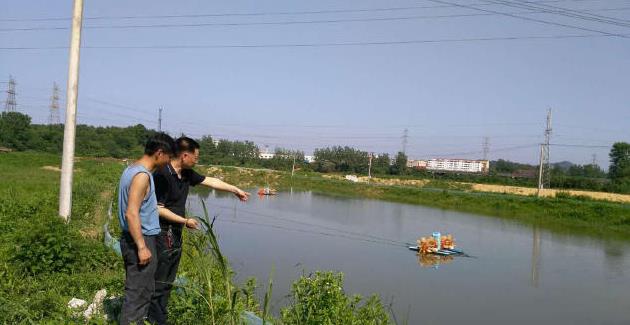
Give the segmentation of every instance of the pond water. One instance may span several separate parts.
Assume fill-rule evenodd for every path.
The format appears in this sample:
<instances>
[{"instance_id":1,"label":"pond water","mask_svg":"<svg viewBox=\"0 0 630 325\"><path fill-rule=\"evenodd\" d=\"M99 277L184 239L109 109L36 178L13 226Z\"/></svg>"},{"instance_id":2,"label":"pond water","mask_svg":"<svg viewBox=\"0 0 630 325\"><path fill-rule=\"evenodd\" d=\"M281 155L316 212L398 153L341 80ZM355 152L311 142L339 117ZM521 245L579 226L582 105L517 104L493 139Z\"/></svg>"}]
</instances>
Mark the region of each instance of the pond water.
<instances>
[{"instance_id":1,"label":"pond water","mask_svg":"<svg viewBox=\"0 0 630 325\"><path fill-rule=\"evenodd\" d=\"M345 291L364 295L379 294L385 303L393 302L393 309L399 322L407 318L410 324L495 324L505 322L512 324L550 323L563 324L630 324L630 278L628 252L630 243L563 233L558 234L508 220L419 206L364 199L334 197L310 192L283 192L276 196L259 198L254 193L247 203L238 202L233 196L211 192L197 192L189 197L189 210L194 215L203 215L200 200L205 200L210 214L218 216L215 226L223 252L227 255L241 282L251 276L257 277L263 291L271 270L275 267L273 298L273 310L275 314L288 302L291 283L302 275L318 270L333 270L345 273ZM406 248L406 243L414 243L418 236L429 236L434 231L453 234L458 247L474 257L422 258Z\"/></svg>"}]
</instances>

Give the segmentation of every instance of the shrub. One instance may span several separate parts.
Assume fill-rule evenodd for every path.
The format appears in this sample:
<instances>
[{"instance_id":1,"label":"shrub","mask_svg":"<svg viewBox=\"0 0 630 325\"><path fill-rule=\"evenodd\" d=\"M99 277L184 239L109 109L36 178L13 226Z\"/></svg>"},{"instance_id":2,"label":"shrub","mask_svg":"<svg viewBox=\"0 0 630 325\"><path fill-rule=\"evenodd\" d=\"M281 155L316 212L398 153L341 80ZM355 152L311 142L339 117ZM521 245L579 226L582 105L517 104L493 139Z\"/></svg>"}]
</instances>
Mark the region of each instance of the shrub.
<instances>
[{"instance_id":1,"label":"shrub","mask_svg":"<svg viewBox=\"0 0 630 325\"><path fill-rule=\"evenodd\" d=\"M313 275L302 277L293 284L292 291L292 304L281 311L282 322L286 324L390 324L389 318L377 296L372 296L361 306L362 296L356 295L351 298L343 292L343 273L317 272Z\"/></svg>"}]
</instances>

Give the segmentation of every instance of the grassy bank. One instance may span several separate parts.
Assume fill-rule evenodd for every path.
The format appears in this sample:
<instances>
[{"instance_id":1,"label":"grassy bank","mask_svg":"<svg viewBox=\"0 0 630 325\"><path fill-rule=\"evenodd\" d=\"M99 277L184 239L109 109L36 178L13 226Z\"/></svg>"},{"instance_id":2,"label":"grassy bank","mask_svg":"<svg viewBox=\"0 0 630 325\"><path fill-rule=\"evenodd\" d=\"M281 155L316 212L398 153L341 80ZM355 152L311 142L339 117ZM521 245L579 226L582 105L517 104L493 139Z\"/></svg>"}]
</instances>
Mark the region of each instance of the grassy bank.
<instances>
[{"instance_id":1,"label":"grassy bank","mask_svg":"<svg viewBox=\"0 0 630 325\"><path fill-rule=\"evenodd\" d=\"M267 184L281 189L290 187L335 195L385 200L394 202L423 205L438 208L511 219L556 231L589 234L598 236L604 234L622 239L630 239L630 204L615 203L595 200L563 194L552 198L543 198L505 194L472 192L464 188L453 187L443 182L429 182L423 187L412 187L371 185L326 178L314 173L300 173L292 178L290 173L247 169L210 167L206 170L211 175L223 177L227 181L248 187L263 186Z\"/></svg>"},{"instance_id":2,"label":"grassy bank","mask_svg":"<svg viewBox=\"0 0 630 325\"><path fill-rule=\"evenodd\" d=\"M40 153L0 153L0 177L3 181L0 190L0 266L0 324L18 324L49 323L56 324L87 323L83 316L70 310L67 305L71 298L79 298L91 303L96 292L105 288L108 293L104 308L90 323L107 323L103 315L108 314L115 320L120 307L124 279L123 260L104 245L102 227L106 221L108 206L115 194L119 176L124 167L120 161L109 159L76 159L73 192L73 208L70 223L66 224L57 216L60 156ZM206 231L187 233L180 273L186 276L186 281L178 285L170 304L170 324L242 324L244 312L261 317L268 315L269 302L259 301L258 296L271 290L271 286L258 287L253 279L242 285L233 282L234 273L226 257L222 255L214 234ZM343 290L343 275L329 272L318 272L297 280L289 294L289 303L273 321L274 324L390 324L389 317L377 297L366 299L351 298Z\"/></svg>"}]
</instances>

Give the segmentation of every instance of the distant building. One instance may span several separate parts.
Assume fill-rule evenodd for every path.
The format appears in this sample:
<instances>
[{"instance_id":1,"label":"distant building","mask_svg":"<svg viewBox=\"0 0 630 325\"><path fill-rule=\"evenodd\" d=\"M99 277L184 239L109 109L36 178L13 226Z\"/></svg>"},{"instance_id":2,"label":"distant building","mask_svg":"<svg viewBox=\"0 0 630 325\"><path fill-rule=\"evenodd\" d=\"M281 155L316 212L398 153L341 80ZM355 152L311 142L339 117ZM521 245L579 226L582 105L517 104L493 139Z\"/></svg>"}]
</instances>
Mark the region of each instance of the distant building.
<instances>
[{"instance_id":1,"label":"distant building","mask_svg":"<svg viewBox=\"0 0 630 325\"><path fill-rule=\"evenodd\" d=\"M437 171L459 172L474 173L487 173L489 170L489 160L480 160L458 159L445 159L439 158L437 159L431 159L427 161L426 170Z\"/></svg>"},{"instance_id":2,"label":"distant building","mask_svg":"<svg viewBox=\"0 0 630 325\"><path fill-rule=\"evenodd\" d=\"M266 160L271 159L275 157L275 153L263 152L262 151L259 155L260 160L261 159L265 159Z\"/></svg>"},{"instance_id":3,"label":"distant building","mask_svg":"<svg viewBox=\"0 0 630 325\"><path fill-rule=\"evenodd\" d=\"M306 155L305 154L304 159L307 163L311 163L315 162L315 157L313 156Z\"/></svg>"},{"instance_id":4,"label":"distant building","mask_svg":"<svg viewBox=\"0 0 630 325\"><path fill-rule=\"evenodd\" d=\"M407 166L408 168L421 169L426 169L427 167L427 161L425 160L413 160L409 159L411 160L407 160Z\"/></svg>"}]
</instances>

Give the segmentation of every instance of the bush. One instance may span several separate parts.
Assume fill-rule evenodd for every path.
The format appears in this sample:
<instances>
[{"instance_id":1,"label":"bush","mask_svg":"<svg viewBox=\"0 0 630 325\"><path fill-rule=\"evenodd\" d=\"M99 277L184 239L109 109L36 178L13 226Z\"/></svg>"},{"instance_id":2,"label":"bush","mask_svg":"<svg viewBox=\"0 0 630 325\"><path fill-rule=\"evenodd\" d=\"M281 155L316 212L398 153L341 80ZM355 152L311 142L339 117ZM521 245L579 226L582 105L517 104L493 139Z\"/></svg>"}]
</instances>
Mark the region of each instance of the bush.
<instances>
[{"instance_id":1,"label":"bush","mask_svg":"<svg viewBox=\"0 0 630 325\"><path fill-rule=\"evenodd\" d=\"M316 272L314 276L302 277L292 285L292 305L282 310L281 315L282 322L286 324L390 324L389 318L377 296L372 296L361 306L362 296L356 295L351 298L343 292L343 274L330 272Z\"/></svg>"},{"instance_id":2,"label":"bush","mask_svg":"<svg viewBox=\"0 0 630 325\"><path fill-rule=\"evenodd\" d=\"M35 223L35 229L29 232L23 233L17 237L17 246L13 256L12 261L17 262L23 270L29 274L34 275L43 273L66 272L70 272L77 261L77 245L75 244L76 238L59 217L58 220L50 220L43 225L40 223Z\"/></svg>"},{"instance_id":3,"label":"bush","mask_svg":"<svg viewBox=\"0 0 630 325\"><path fill-rule=\"evenodd\" d=\"M72 273L78 271L88 271L100 266L117 264L112 253L107 251L101 243L88 241L82 238L75 229L65 224L60 218L55 216L43 221L33 222L34 228L28 230L22 230L16 237L16 247L11 258L23 271L30 275L36 275L54 273Z\"/></svg>"}]
</instances>

